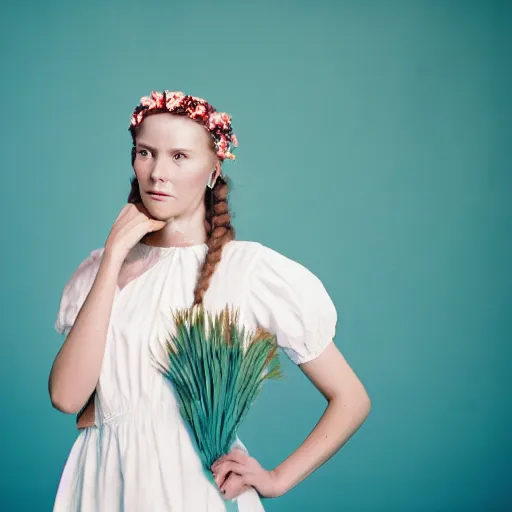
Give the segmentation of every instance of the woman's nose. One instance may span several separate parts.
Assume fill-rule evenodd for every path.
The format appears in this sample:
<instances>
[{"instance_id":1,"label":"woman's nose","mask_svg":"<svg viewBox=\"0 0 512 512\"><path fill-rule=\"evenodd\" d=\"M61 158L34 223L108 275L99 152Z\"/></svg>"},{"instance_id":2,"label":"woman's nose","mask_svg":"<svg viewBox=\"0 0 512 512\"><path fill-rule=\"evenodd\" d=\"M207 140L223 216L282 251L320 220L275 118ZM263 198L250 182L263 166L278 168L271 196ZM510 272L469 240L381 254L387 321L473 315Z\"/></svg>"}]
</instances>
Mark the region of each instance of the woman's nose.
<instances>
[{"instance_id":1,"label":"woman's nose","mask_svg":"<svg viewBox=\"0 0 512 512\"><path fill-rule=\"evenodd\" d=\"M161 180L165 180L166 178L166 168L165 164L161 159L157 159L152 170L151 175L152 179L156 181Z\"/></svg>"}]
</instances>

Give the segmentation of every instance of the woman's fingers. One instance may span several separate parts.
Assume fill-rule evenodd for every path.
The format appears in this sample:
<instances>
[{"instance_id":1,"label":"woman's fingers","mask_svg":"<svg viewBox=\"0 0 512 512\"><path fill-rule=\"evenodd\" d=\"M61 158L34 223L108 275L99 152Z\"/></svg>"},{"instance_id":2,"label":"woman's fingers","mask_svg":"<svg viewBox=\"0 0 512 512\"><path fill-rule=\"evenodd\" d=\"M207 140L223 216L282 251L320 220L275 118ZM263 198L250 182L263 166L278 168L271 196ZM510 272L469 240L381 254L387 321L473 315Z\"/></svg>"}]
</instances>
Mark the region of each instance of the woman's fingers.
<instances>
[{"instance_id":1,"label":"woman's fingers","mask_svg":"<svg viewBox=\"0 0 512 512\"><path fill-rule=\"evenodd\" d=\"M214 470L218 464L230 460L242 464L246 464L250 460L250 456L243 450L239 448L233 448L229 453L222 456L212 465L212 470Z\"/></svg>"},{"instance_id":2,"label":"woman's fingers","mask_svg":"<svg viewBox=\"0 0 512 512\"><path fill-rule=\"evenodd\" d=\"M148 232L152 232L157 231L163 228L166 224L164 221L150 219L150 225L148 229Z\"/></svg>"},{"instance_id":3,"label":"woman's fingers","mask_svg":"<svg viewBox=\"0 0 512 512\"><path fill-rule=\"evenodd\" d=\"M245 486L244 480L244 476L247 471L247 465L246 463L250 461L250 458L246 452L239 448L234 448L227 454L219 458L211 467L216 482L219 488L226 491L226 494L229 494L231 487L237 482L239 486Z\"/></svg>"},{"instance_id":4,"label":"woman's fingers","mask_svg":"<svg viewBox=\"0 0 512 512\"><path fill-rule=\"evenodd\" d=\"M226 500L230 500L235 498L239 496L249 488L243 482L243 480L240 476L233 473L230 473L225 483L221 487L221 493Z\"/></svg>"},{"instance_id":5,"label":"woman's fingers","mask_svg":"<svg viewBox=\"0 0 512 512\"><path fill-rule=\"evenodd\" d=\"M221 488L226 478L227 480L229 472L233 472L243 477L247 471L247 467L244 465L233 461L229 461L222 462L216 467L214 473L216 482Z\"/></svg>"}]
</instances>

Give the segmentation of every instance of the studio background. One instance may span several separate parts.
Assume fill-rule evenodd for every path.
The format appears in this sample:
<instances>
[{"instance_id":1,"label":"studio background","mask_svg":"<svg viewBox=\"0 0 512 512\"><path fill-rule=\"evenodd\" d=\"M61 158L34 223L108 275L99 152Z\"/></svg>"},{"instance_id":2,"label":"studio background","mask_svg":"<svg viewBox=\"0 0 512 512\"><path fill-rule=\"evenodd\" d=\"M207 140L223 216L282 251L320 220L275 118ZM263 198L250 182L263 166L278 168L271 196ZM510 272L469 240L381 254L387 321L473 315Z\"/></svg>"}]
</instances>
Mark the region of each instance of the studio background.
<instances>
[{"instance_id":1,"label":"studio background","mask_svg":"<svg viewBox=\"0 0 512 512\"><path fill-rule=\"evenodd\" d=\"M240 143L236 162L227 162L224 169L234 182L231 204L238 239L259 241L306 265L321 278L339 310L336 343L367 388L374 406L365 425L334 458L284 497L264 502L267 511L510 511L510 410L511 216L510 121L511 3L503 1L282 1L234 2L115 1L3 3L0 17L2 117L2 350L0 380L2 392L0 511L50 511L61 471L76 435L74 418L51 409L46 378L63 339L52 329L62 288L74 269L93 249L102 246L129 190L130 156L129 116L141 97L154 89L180 90L203 97L231 116ZM283 355L286 381L267 385L244 424L240 437L262 465L271 469L297 448L319 419L325 404L319 393Z\"/></svg>"}]
</instances>

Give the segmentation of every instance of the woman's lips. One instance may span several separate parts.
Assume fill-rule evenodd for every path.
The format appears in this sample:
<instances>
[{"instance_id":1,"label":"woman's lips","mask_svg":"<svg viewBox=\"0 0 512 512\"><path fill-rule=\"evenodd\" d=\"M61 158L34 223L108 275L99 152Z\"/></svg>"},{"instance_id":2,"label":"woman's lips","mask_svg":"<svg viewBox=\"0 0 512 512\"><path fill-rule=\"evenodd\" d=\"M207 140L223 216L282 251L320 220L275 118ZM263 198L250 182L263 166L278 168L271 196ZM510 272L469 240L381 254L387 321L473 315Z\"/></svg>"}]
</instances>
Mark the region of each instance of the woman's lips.
<instances>
[{"instance_id":1,"label":"woman's lips","mask_svg":"<svg viewBox=\"0 0 512 512\"><path fill-rule=\"evenodd\" d=\"M171 197L170 195L162 193L152 192L148 192L148 195L153 199L159 201L163 201Z\"/></svg>"}]
</instances>

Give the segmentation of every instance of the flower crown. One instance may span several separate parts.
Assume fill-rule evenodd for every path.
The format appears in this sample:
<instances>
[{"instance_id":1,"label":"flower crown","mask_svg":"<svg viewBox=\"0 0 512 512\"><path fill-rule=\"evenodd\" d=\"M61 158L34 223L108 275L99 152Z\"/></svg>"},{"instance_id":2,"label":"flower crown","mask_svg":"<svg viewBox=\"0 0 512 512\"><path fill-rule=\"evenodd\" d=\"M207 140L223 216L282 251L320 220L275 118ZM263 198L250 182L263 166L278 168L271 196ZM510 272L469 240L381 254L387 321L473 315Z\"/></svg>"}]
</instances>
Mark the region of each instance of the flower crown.
<instances>
[{"instance_id":1,"label":"flower crown","mask_svg":"<svg viewBox=\"0 0 512 512\"><path fill-rule=\"evenodd\" d=\"M213 138L217 155L221 160L228 159L235 160L235 156L232 152L234 147L238 146L236 135L232 132L231 118L228 114L216 111L216 109L202 98L186 95L179 91L171 91L165 90L164 92L152 91L150 96L141 97L140 103L134 110L131 118L129 130L133 130L141 124L147 114L154 111L162 111L179 114L185 114L191 119L200 121L211 134Z\"/></svg>"}]
</instances>

